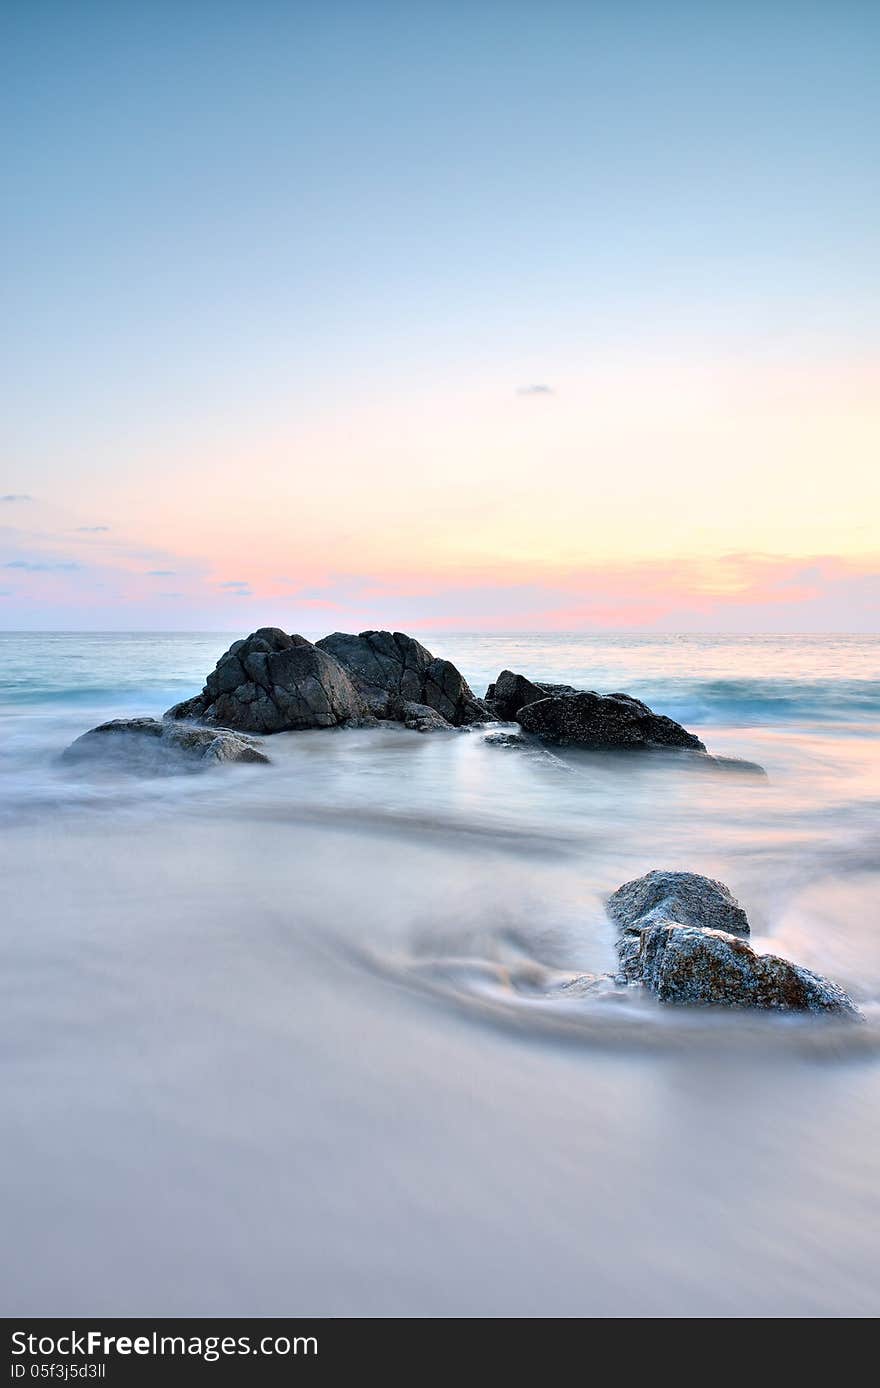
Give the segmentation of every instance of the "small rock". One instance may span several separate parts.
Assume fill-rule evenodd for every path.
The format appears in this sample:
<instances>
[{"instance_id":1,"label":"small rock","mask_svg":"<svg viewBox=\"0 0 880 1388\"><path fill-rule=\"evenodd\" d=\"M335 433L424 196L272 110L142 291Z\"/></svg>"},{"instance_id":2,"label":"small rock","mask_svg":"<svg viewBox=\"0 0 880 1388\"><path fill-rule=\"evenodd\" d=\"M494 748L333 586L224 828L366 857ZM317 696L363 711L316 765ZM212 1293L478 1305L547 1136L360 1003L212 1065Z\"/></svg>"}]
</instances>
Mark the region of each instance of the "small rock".
<instances>
[{"instance_id":1,"label":"small rock","mask_svg":"<svg viewBox=\"0 0 880 1388\"><path fill-rule=\"evenodd\" d=\"M498 730L488 733L483 739L484 743L490 747L521 748L525 745L524 740L518 733Z\"/></svg>"},{"instance_id":2,"label":"small rock","mask_svg":"<svg viewBox=\"0 0 880 1388\"><path fill-rule=\"evenodd\" d=\"M710 1005L860 1015L851 1000L839 986L802 967L773 955L757 955L747 941L750 931L746 913L723 883L694 873L655 870L622 885L607 901L608 913L618 929L617 948L621 982L640 983L656 995L660 1002L701 1006Z\"/></svg>"}]
</instances>

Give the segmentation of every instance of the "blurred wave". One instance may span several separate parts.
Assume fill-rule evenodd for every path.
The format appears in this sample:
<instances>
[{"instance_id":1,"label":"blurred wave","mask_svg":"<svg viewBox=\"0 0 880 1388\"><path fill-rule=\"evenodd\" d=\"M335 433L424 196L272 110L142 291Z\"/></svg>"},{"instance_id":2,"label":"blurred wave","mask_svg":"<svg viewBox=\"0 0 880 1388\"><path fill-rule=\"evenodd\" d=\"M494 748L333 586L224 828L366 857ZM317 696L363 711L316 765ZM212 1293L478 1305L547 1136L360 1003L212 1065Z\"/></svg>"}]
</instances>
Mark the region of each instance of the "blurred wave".
<instances>
[{"instance_id":1,"label":"blurred wave","mask_svg":"<svg viewBox=\"0 0 880 1388\"><path fill-rule=\"evenodd\" d=\"M281 734L265 741L272 765L220 767L198 776L65 767L58 754L85 729L114 714L159 714L178 697L197 691L230 635L0 636L0 876L3 882L0 983L8 1240L16 1250L2 1292L15 1313L112 1314L288 1314L360 1314L374 1302L385 1314L582 1312L791 1315L876 1313L876 1152L880 1138L880 935L875 926L880 884L880 643L877 639L430 635L430 648L457 661L478 693L504 666L583 687L628 691L702 732L711 752L761 762L768 778L741 776L689 757L493 746L482 729L428 737L396 727ZM665 865L723 879L747 908L757 949L790 957L842 984L863 1010L867 1023L682 1012L602 984L616 959L603 901L620 882Z\"/></svg>"}]
</instances>

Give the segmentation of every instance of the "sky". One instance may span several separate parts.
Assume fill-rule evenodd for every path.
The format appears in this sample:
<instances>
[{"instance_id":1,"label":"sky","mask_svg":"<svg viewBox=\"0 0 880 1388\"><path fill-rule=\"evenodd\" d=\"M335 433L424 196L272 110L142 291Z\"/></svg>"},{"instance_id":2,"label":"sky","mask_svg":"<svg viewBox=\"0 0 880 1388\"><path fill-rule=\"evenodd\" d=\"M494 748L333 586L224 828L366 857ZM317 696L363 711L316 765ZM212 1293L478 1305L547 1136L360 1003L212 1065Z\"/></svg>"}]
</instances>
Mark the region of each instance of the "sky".
<instances>
[{"instance_id":1,"label":"sky","mask_svg":"<svg viewBox=\"0 0 880 1388\"><path fill-rule=\"evenodd\" d=\"M880 83L880 5L854 0L520 2L516 0L285 0L0 0L0 128L3 204L0 484L0 624L4 629L291 630L877 631L880 606Z\"/></svg>"}]
</instances>

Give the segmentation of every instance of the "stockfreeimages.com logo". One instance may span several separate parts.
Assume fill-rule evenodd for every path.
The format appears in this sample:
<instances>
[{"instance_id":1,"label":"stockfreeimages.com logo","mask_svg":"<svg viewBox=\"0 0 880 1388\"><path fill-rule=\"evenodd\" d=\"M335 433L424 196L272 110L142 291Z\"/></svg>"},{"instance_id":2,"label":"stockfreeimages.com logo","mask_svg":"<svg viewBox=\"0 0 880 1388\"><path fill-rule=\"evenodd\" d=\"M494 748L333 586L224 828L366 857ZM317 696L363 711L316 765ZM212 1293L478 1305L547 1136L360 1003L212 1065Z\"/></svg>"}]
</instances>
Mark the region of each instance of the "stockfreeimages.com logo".
<instances>
[{"instance_id":1,"label":"stockfreeimages.com logo","mask_svg":"<svg viewBox=\"0 0 880 1388\"><path fill-rule=\"evenodd\" d=\"M315 1336L265 1336L255 1341L249 1336L166 1336L154 1331L143 1335L107 1335L101 1330L73 1331L56 1336L40 1336L21 1331L12 1332L12 1355L44 1359L105 1358L124 1356L160 1357L164 1356L195 1357L211 1362L227 1357L255 1355L318 1355L318 1342ZM26 1365L19 1363L17 1367L24 1370ZM16 1373L14 1365L13 1377L22 1375Z\"/></svg>"}]
</instances>

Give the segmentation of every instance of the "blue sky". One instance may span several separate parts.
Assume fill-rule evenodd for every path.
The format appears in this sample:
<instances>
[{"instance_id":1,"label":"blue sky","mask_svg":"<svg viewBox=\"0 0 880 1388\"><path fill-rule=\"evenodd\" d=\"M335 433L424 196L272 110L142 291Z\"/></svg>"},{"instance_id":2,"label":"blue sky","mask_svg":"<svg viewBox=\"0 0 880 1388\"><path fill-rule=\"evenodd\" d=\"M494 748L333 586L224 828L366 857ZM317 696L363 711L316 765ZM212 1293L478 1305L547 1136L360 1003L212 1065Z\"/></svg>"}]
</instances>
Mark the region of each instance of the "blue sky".
<instances>
[{"instance_id":1,"label":"blue sky","mask_svg":"<svg viewBox=\"0 0 880 1388\"><path fill-rule=\"evenodd\" d=\"M34 500L2 508L4 624L168 625L165 601L118 575L186 572L175 623L228 625L249 588L255 614L282 601L275 579L293 568L300 592L337 594L354 580L395 581L407 605L422 581L479 569L473 592L491 583L576 585L585 567L752 555L843 561L872 576L877 536L865 532L878 421L869 404L876 387L880 8L872 4L357 3L7 3L1 12L6 402L0 491ZM725 490L741 463L761 477L784 473L757 529ZM641 515L632 526L608 476L623 469L658 511L656 540ZM545 503L550 478L566 491L583 543ZM63 592L19 565L79 565ZM703 463L722 485L701 489L691 524L681 526ZM693 429L680 408L671 424L663 401L684 399L696 379ZM785 500L806 476L809 501L793 519ZM857 417L860 432L830 449L840 423ZM283 597L291 626L305 609ZM519 394L528 385L548 385L544 398ZM767 394L784 405L766 421Z\"/></svg>"}]
</instances>

